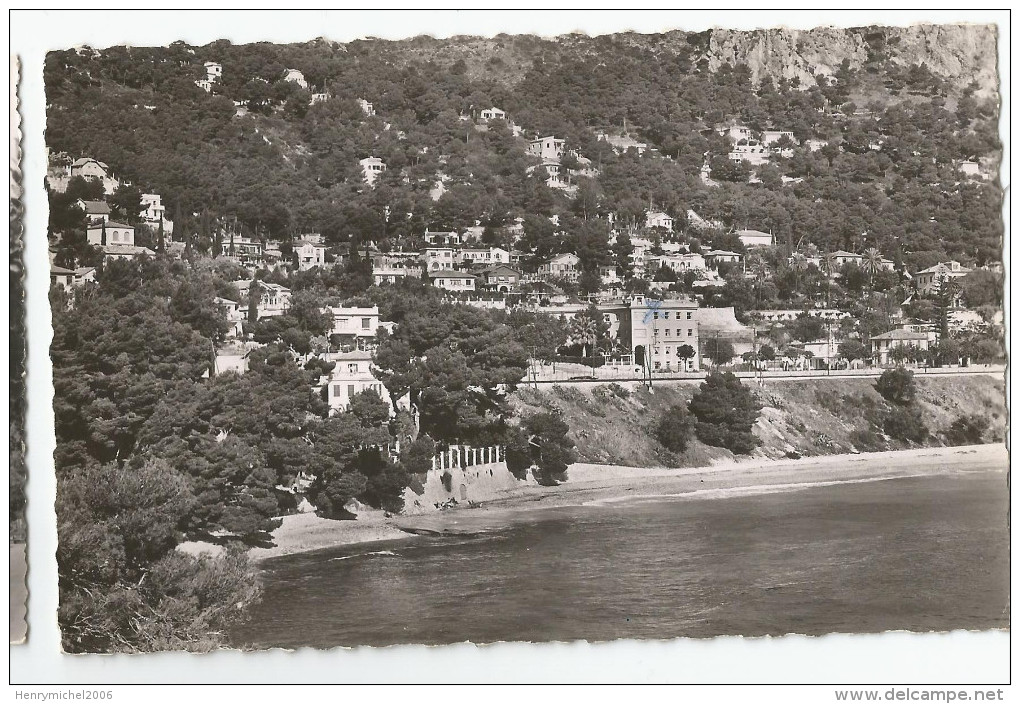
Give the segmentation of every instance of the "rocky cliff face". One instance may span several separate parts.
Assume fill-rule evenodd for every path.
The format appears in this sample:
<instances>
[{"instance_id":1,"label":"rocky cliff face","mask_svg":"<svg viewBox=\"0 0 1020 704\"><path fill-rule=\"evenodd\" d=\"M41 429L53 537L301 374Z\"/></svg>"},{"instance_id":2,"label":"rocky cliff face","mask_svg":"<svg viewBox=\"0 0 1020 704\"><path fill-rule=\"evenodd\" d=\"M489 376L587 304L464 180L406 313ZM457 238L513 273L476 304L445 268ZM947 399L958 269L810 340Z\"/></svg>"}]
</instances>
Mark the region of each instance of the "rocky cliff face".
<instances>
[{"instance_id":1,"label":"rocky cliff face","mask_svg":"<svg viewBox=\"0 0 1020 704\"><path fill-rule=\"evenodd\" d=\"M905 65L925 63L933 73L951 79L960 79L963 85L976 79L984 92L994 91L997 81L996 27L992 25L917 25L908 27L833 28L823 27L810 30L776 29L745 31L718 29L712 31L707 54L711 71L723 65L748 64L755 82L764 76L799 78L804 85L812 85L817 74L830 75L847 59L852 69L860 69L869 59L869 54L876 51L894 63Z\"/></svg>"}]
</instances>

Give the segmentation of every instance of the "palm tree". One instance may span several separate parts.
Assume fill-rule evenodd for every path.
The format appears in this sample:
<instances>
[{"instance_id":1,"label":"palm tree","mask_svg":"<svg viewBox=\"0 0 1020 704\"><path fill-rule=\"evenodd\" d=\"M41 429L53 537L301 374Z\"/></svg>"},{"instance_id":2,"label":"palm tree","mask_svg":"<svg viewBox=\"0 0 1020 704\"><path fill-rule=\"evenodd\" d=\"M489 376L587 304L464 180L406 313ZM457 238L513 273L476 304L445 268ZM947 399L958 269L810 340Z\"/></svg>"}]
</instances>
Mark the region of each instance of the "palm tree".
<instances>
[{"instance_id":1,"label":"palm tree","mask_svg":"<svg viewBox=\"0 0 1020 704\"><path fill-rule=\"evenodd\" d=\"M582 357L587 356L588 345L594 346L598 332L598 327L596 321L589 316L582 313L575 316L571 319L570 326L570 337L576 342L582 344Z\"/></svg>"},{"instance_id":2,"label":"palm tree","mask_svg":"<svg viewBox=\"0 0 1020 704\"><path fill-rule=\"evenodd\" d=\"M882 269L883 263L883 259L881 253L877 248L871 247L864 252L864 264L865 270L870 274L870 284L871 292L874 293L874 277L876 273Z\"/></svg>"},{"instance_id":3,"label":"palm tree","mask_svg":"<svg viewBox=\"0 0 1020 704\"><path fill-rule=\"evenodd\" d=\"M754 290L755 288L756 306L759 309L761 305L760 295L762 286L769 276L769 268L767 264L761 256L757 255L750 263L750 268L752 272L755 283Z\"/></svg>"},{"instance_id":4,"label":"palm tree","mask_svg":"<svg viewBox=\"0 0 1020 704\"><path fill-rule=\"evenodd\" d=\"M801 252L794 252L791 256L789 262L790 268L794 271L797 290L800 291L801 285L801 274L807 269L808 263L807 259Z\"/></svg>"},{"instance_id":5,"label":"palm tree","mask_svg":"<svg viewBox=\"0 0 1020 704\"><path fill-rule=\"evenodd\" d=\"M822 257L821 262L822 268L826 278L826 305L827 309L831 305L830 300L831 278L837 267L837 262L834 253L827 253Z\"/></svg>"}]
</instances>

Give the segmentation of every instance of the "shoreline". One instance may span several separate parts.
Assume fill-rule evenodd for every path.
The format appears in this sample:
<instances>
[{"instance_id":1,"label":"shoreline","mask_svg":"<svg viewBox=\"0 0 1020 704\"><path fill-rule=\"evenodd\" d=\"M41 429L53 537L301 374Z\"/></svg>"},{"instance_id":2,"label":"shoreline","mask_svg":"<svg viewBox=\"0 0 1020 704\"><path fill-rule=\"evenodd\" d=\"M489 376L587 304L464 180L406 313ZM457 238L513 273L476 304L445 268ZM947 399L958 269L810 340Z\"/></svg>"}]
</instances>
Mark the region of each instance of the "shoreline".
<instances>
[{"instance_id":1,"label":"shoreline","mask_svg":"<svg viewBox=\"0 0 1020 704\"><path fill-rule=\"evenodd\" d=\"M550 487L523 484L500 497L471 507L465 506L423 515L385 517L381 511L371 511L352 521L335 521L308 514L287 515L273 535L275 546L248 550L253 562L333 548L411 539L417 535L460 535L491 531L528 518L528 514L541 509L583 506L592 503L625 504L629 500L664 498L708 500L730 496L787 491L837 484L964 472L976 455L987 461L999 460L1007 471L1010 458L1004 444L990 444L809 457L796 460L734 460L696 468L632 467L580 463L570 466L566 482ZM203 549L199 544L191 544L184 550L195 553ZM928 457L940 460L926 463L916 461Z\"/></svg>"}]
</instances>

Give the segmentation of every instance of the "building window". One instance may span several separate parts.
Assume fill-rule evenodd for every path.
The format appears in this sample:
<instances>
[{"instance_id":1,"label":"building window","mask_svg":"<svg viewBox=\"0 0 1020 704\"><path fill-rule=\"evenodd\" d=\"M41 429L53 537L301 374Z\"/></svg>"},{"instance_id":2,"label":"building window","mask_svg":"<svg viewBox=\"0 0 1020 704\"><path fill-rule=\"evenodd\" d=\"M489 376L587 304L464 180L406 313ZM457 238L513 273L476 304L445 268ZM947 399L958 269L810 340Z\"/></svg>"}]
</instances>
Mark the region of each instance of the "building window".
<instances>
[{"instance_id":1,"label":"building window","mask_svg":"<svg viewBox=\"0 0 1020 704\"><path fill-rule=\"evenodd\" d=\"M341 396L342 392L342 388L340 384L335 384L333 387L333 394L336 398L337 397Z\"/></svg>"},{"instance_id":2,"label":"building window","mask_svg":"<svg viewBox=\"0 0 1020 704\"><path fill-rule=\"evenodd\" d=\"M654 319L657 320L659 319L659 314L658 312L654 312Z\"/></svg>"},{"instance_id":3,"label":"building window","mask_svg":"<svg viewBox=\"0 0 1020 704\"><path fill-rule=\"evenodd\" d=\"M348 385L347 389L348 393L348 402L355 394L355 385Z\"/></svg>"},{"instance_id":4,"label":"building window","mask_svg":"<svg viewBox=\"0 0 1020 704\"><path fill-rule=\"evenodd\" d=\"M667 311L663 313L663 319L668 320L669 318L669 312ZM667 333L668 335L668 332Z\"/></svg>"},{"instance_id":5,"label":"building window","mask_svg":"<svg viewBox=\"0 0 1020 704\"><path fill-rule=\"evenodd\" d=\"M687 320L691 320L692 318L692 314L691 312L687 312L686 314L686 318Z\"/></svg>"},{"instance_id":6,"label":"building window","mask_svg":"<svg viewBox=\"0 0 1020 704\"><path fill-rule=\"evenodd\" d=\"M362 318L362 329L367 330L369 329L370 325L370 318Z\"/></svg>"},{"instance_id":7,"label":"building window","mask_svg":"<svg viewBox=\"0 0 1020 704\"><path fill-rule=\"evenodd\" d=\"M693 335L693 329L688 329L687 331L688 337L694 336Z\"/></svg>"},{"instance_id":8,"label":"building window","mask_svg":"<svg viewBox=\"0 0 1020 704\"><path fill-rule=\"evenodd\" d=\"M359 369L358 368L358 364L356 363L350 363L347 365L348 371L348 373L358 373Z\"/></svg>"}]
</instances>

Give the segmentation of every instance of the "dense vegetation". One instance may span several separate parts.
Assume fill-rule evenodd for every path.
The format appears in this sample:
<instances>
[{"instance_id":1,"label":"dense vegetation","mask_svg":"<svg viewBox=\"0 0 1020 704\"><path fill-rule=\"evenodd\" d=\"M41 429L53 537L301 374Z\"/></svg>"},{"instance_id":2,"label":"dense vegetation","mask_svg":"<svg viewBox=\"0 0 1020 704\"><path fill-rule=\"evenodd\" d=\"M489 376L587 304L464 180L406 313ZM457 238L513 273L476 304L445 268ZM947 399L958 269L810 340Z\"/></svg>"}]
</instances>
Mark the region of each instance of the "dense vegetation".
<instances>
[{"instance_id":1,"label":"dense vegetation","mask_svg":"<svg viewBox=\"0 0 1020 704\"><path fill-rule=\"evenodd\" d=\"M535 462L537 477L551 482L561 477L574 456L566 425L553 415L515 420L507 400L527 367L526 343L538 356L551 357L565 335L548 316L494 312L450 304L434 289L414 280L352 298L327 285L336 277L332 269L304 279L287 314L248 324L253 337L268 336L263 346L250 352L248 372L210 376L214 351L228 325L213 297L240 298L232 283L245 273L227 260L178 260L163 255L104 264L97 283L77 289L71 301L55 287L52 356L54 369L61 617L65 648L71 651L212 648L224 623L240 618L259 590L241 548L265 541L280 515L293 507L289 493L278 491L300 477L313 478L309 494L323 516L343 518L351 498L388 511L399 511L412 475L427 470L437 443L502 444L527 448L524 467ZM330 417L319 380L333 365L308 352L323 349L328 322L316 300L378 303L385 316L399 322L393 335L383 338L376 357L387 387L396 400L406 395L419 413L420 434L411 413L401 410L392 418L388 404L368 391L353 398L349 412ZM185 538L226 544L225 558L194 558L174 550ZM190 575L171 588L172 574Z\"/></svg>"},{"instance_id":2,"label":"dense vegetation","mask_svg":"<svg viewBox=\"0 0 1020 704\"><path fill-rule=\"evenodd\" d=\"M524 246L541 256L576 248L577 239L598 240L583 224L593 217L615 212L622 224L641 224L650 200L687 230L687 209L728 226L772 230L787 248L810 242L824 252L867 244L914 269L949 258L982 264L1000 257L999 192L994 184L960 178L956 161L997 156L997 103L976 85L941 79L922 65L909 69L885 60L882 31L875 31L869 63L857 71L844 64L833 77L805 86L765 76L755 85L745 65L706 70L707 35L573 37L560 41L498 36L475 63L456 58L459 39L440 48L433 39L235 46L223 41L195 48L178 43L166 48L113 47L97 55L87 50L54 52L47 57L48 143L52 150L100 158L131 182L162 194L182 228L210 238L208 223L237 218L246 231L280 237L318 230L335 243L353 237L385 243L411 243L428 226L438 231L482 223L496 241L515 217L532 216ZM526 174L525 143L499 121L479 130L470 118L497 104L531 134L556 134L602 171L594 181L580 176L573 201ZM725 162L731 143L710 128L725 120L792 131L801 144L757 171L760 183L747 183L747 175ZM634 150L617 155L594 135L596 128L619 132L624 127L659 151L640 158ZM375 187L366 189L357 160L374 154L388 165ZM223 77L210 95L194 85L208 59L223 64ZM578 216L561 223L560 236L534 219L555 214ZM286 68L301 69L309 83L309 91L282 79ZM697 178L707 153L717 187L707 186ZM428 195L441 172L448 179L446 193L435 203ZM309 106L312 91L331 93L328 101ZM356 99L371 100L377 114L365 115ZM825 139L829 145L812 152L803 141ZM784 185L782 175L804 180Z\"/></svg>"}]
</instances>

